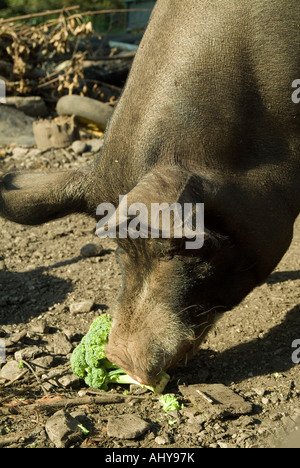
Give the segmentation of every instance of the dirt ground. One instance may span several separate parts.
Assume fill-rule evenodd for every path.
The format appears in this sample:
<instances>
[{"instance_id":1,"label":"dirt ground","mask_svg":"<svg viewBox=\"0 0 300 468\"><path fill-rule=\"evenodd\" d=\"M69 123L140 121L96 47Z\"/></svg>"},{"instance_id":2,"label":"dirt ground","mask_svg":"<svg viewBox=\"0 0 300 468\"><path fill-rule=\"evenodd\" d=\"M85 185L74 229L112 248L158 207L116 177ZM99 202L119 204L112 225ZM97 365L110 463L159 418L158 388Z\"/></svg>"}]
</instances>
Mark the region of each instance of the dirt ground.
<instances>
[{"instance_id":1,"label":"dirt ground","mask_svg":"<svg viewBox=\"0 0 300 468\"><path fill-rule=\"evenodd\" d=\"M134 388L127 396L123 395L124 389L116 386L108 393L113 398L104 404L98 404L85 385L70 377L70 351L86 332L95 317L112 309L121 284L121 275L114 256L115 244L110 239L101 240L104 250L102 256L84 257L80 252L85 245L100 242L95 235L95 221L82 216L72 216L38 227L25 227L0 219L0 338L7 343L6 362L15 360L15 352L33 348L36 353L29 354L21 375L14 380L0 378L0 447L13 448L37 447L42 448L53 448L57 446L46 431L47 422L58 410L65 409L90 431L68 441L65 445L70 447L133 448L243 448L279 446L286 443L286 436L296 428L300 412L300 365L293 362L293 340L300 340L300 263L299 259L300 217L296 223L293 243L283 259L267 281L250 294L238 307L224 315L210 333L198 354L187 364L172 370L167 392L175 394L185 407L174 413L165 413L154 395L148 392L136 394ZM201 418L201 411L180 393L179 386L199 383L224 385L252 405L247 414L229 414L216 417ZM52 151L43 154L31 152L28 158L15 152L15 156L4 149L0 161L0 171L17 168L73 167L85 163L92 155L75 156L71 151ZM135 415L148 422L148 430L130 440L109 434L108 425L111 416ZM92 310L86 313L70 312L71 304L89 300L94 303ZM77 400L83 393L91 399L81 402ZM42 372L34 361L42 358ZM293 439L292 445L300 444L299 436ZM113 399L117 395L122 396L119 401Z\"/></svg>"}]
</instances>

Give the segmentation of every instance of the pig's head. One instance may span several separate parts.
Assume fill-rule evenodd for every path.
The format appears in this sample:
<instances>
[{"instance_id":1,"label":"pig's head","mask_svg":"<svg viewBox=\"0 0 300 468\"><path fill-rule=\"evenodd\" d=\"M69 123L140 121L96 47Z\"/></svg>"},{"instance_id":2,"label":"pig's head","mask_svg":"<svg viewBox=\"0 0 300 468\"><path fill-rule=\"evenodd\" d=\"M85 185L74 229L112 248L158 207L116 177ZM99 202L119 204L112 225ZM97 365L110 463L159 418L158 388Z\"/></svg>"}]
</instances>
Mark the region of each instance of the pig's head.
<instances>
[{"instance_id":1,"label":"pig's head","mask_svg":"<svg viewBox=\"0 0 300 468\"><path fill-rule=\"evenodd\" d=\"M229 309L243 298L254 286L255 276L249 262L238 247L226 235L205 226L204 245L199 249L186 249L186 239L172 236L168 239L155 238L118 239L117 258L123 274L123 286L113 313L113 325L106 350L107 357L126 371L131 376L142 383L154 385L157 374L194 354L219 313ZM152 203L171 203L203 202L203 187L198 178L175 168L168 168L167 172L156 170L146 176L128 195L128 204L139 202L145 204L150 209ZM207 220L212 224L208 213Z\"/></svg>"}]
</instances>

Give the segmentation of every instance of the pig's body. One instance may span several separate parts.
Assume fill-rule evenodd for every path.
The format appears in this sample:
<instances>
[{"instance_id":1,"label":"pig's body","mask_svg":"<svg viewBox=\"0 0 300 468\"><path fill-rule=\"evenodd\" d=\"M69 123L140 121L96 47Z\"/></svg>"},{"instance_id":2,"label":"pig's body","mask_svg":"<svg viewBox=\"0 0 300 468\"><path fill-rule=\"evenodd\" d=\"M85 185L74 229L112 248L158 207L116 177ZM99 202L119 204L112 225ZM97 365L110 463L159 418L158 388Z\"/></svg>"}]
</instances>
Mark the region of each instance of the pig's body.
<instances>
[{"instance_id":1,"label":"pig's body","mask_svg":"<svg viewBox=\"0 0 300 468\"><path fill-rule=\"evenodd\" d=\"M9 219L26 224L35 224L76 211L95 215L97 206L102 202L118 203L119 195L128 194L128 203L142 202L148 206L157 202L204 203L206 236L204 247L197 251L187 251L180 240L119 239L118 257L124 273L124 285L114 312L114 324L107 349L108 357L144 383L152 383L159 371L172 365L196 348L213 322L216 313L233 307L273 270L291 243L294 221L300 210L300 135L299 126L300 108L292 100L292 84L300 75L300 0L232 0L225 2L214 0L158 0L136 58L124 92L111 121L102 151L93 167L81 171L42 176L15 174L6 176L1 183L0 213Z\"/></svg>"}]
</instances>

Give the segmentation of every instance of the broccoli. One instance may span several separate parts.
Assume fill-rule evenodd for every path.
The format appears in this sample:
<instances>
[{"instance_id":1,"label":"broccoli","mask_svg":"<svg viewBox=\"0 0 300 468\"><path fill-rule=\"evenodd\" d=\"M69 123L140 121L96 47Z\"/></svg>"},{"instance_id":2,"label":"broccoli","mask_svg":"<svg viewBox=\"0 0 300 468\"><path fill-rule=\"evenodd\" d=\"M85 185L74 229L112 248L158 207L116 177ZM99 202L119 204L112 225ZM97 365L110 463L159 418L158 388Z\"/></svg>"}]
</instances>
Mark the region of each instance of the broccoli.
<instances>
[{"instance_id":1,"label":"broccoli","mask_svg":"<svg viewBox=\"0 0 300 468\"><path fill-rule=\"evenodd\" d=\"M163 405L163 409L165 412L178 410L183 408L183 405L180 404L174 395L170 394L164 394L166 395L162 395L159 400L162 405Z\"/></svg>"},{"instance_id":2,"label":"broccoli","mask_svg":"<svg viewBox=\"0 0 300 468\"><path fill-rule=\"evenodd\" d=\"M71 356L71 366L74 374L81 379L90 387L103 390L107 390L110 383L127 384L133 384L141 385L130 377L120 368L108 360L105 355L105 347L108 341L109 334L112 324L112 317L108 314L102 314L92 323L88 332L83 338L78 346L76 347ZM155 388L151 387L146 387L157 393L162 393L170 378L165 372L161 372L159 376L158 383Z\"/></svg>"}]
</instances>

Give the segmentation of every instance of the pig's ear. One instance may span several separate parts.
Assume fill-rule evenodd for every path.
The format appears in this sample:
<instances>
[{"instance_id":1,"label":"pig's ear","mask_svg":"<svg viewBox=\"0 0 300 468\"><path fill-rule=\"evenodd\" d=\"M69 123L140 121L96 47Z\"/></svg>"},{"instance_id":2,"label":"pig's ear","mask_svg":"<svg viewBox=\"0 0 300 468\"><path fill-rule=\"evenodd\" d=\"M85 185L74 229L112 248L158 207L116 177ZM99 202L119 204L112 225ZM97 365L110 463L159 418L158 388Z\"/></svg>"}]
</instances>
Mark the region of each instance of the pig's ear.
<instances>
[{"instance_id":1,"label":"pig's ear","mask_svg":"<svg viewBox=\"0 0 300 468\"><path fill-rule=\"evenodd\" d=\"M108 206L103 206L102 212L97 212L98 215L105 215L98 224L97 234L101 237L106 235L110 231L110 237L114 237L115 231L117 235L131 222L139 217L140 224L146 238L150 237L151 229L151 210L154 204L168 204L169 206L178 201L186 185L190 175L187 171L177 166L164 166L162 167L157 167L152 171L146 174L133 189L126 194L120 194L120 202L118 207L114 209L113 205Z\"/></svg>"},{"instance_id":2,"label":"pig's ear","mask_svg":"<svg viewBox=\"0 0 300 468\"><path fill-rule=\"evenodd\" d=\"M201 178L196 178L193 174L178 166L165 166L157 168L145 175L135 187L121 198L121 202L116 210L111 206L107 206L105 217L99 222L97 232L100 237L106 236L122 238L127 236L125 231L131 237L151 238L174 239L185 239L189 249L198 249L202 247L205 236L211 238L210 234L204 231L204 208L202 200L202 193ZM161 209L165 217L163 223Z\"/></svg>"}]
</instances>

